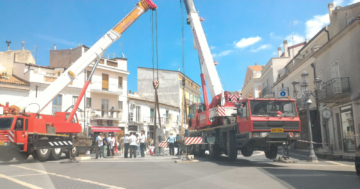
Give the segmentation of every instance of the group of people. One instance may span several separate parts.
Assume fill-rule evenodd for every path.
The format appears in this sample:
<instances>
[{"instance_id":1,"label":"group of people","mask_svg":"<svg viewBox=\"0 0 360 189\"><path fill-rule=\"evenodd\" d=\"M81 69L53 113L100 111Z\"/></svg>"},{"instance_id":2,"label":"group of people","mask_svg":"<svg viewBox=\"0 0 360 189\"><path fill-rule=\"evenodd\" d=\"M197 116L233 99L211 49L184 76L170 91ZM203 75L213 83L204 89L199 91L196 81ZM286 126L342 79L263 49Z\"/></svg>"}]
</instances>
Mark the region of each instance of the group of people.
<instances>
[{"instance_id":1,"label":"group of people","mask_svg":"<svg viewBox=\"0 0 360 189\"><path fill-rule=\"evenodd\" d=\"M113 134L109 134L109 136L108 137L104 136L103 137L103 133L99 133L99 134L96 139L97 148L96 157L97 160L99 156L101 159L101 157L106 158L111 156L112 159L114 156L114 147L116 146L116 142L115 138Z\"/></svg>"},{"instance_id":2,"label":"group of people","mask_svg":"<svg viewBox=\"0 0 360 189\"><path fill-rule=\"evenodd\" d=\"M180 146L181 138L179 134L178 133L176 137L172 135L174 134L172 133L171 133L167 140L168 143L169 141L169 151L170 155L174 155L174 148L177 147L178 151L177 149L177 154L175 155L180 155Z\"/></svg>"},{"instance_id":3,"label":"group of people","mask_svg":"<svg viewBox=\"0 0 360 189\"><path fill-rule=\"evenodd\" d=\"M128 151L130 148L130 158L132 158L134 156L135 159L136 157L138 147L141 155L141 157L145 157L146 143L146 139L145 132L143 131L141 131L141 136L138 136L135 132L131 132L129 137L129 134L126 134L124 138L124 158L128 158Z\"/></svg>"}]
</instances>

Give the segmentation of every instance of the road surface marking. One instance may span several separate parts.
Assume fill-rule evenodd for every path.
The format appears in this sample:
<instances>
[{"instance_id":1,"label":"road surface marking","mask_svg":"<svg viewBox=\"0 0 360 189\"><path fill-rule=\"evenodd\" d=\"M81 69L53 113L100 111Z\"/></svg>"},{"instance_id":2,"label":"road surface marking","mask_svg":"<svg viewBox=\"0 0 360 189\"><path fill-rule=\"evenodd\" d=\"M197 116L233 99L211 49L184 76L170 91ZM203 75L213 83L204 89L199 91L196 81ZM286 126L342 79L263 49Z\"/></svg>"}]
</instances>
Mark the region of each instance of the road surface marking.
<instances>
[{"instance_id":1,"label":"road surface marking","mask_svg":"<svg viewBox=\"0 0 360 189\"><path fill-rule=\"evenodd\" d=\"M336 162L332 161L326 161L326 162L338 165L343 166L354 167L350 165L349 165Z\"/></svg>"},{"instance_id":2,"label":"road surface marking","mask_svg":"<svg viewBox=\"0 0 360 189\"><path fill-rule=\"evenodd\" d=\"M43 175L46 173L40 173L36 174L31 174L19 175L10 176L14 178L15 177L21 177L32 176Z\"/></svg>"},{"instance_id":3,"label":"road surface marking","mask_svg":"<svg viewBox=\"0 0 360 189\"><path fill-rule=\"evenodd\" d=\"M109 185L93 181L78 178L74 178L64 175L62 175L54 173L44 171L30 168L25 167L16 165L11 165L11 166L24 169L33 171L46 174L64 178L71 180L79 181L82 182L97 185L109 188L115 189L123 189L125 188Z\"/></svg>"},{"instance_id":4,"label":"road surface marking","mask_svg":"<svg viewBox=\"0 0 360 189\"><path fill-rule=\"evenodd\" d=\"M31 184L21 181L11 177L0 174L0 178L3 178L11 181L26 187L33 189L41 189L41 188Z\"/></svg>"}]
</instances>

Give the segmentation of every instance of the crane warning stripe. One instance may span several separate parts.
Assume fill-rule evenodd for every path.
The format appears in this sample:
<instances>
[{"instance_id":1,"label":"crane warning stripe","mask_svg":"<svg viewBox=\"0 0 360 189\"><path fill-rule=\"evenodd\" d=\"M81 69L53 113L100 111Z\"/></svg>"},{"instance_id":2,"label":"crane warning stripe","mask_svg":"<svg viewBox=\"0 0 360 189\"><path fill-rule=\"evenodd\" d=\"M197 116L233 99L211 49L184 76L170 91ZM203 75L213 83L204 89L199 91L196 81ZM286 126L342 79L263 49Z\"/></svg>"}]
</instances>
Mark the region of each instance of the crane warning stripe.
<instances>
[{"instance_id":1,"label":"crane warning stripe","mask_svg":"<svg viewBox=\"0 0 360 189\"><path fill-rule=\"evenodd\" d=\"M166 148L168 147L168 142L159 142L159 147Z\"/></svg>"},{"instance_id":2,"label":"crane warning stripe","mask_svg":"<svg viewBox=\"0 0 360 189\"><path fill-rule=\"evenodd\" d=\"M185 145L198 144L202 144L202 137L185 137Z\"/></svg>"}]
</instances>

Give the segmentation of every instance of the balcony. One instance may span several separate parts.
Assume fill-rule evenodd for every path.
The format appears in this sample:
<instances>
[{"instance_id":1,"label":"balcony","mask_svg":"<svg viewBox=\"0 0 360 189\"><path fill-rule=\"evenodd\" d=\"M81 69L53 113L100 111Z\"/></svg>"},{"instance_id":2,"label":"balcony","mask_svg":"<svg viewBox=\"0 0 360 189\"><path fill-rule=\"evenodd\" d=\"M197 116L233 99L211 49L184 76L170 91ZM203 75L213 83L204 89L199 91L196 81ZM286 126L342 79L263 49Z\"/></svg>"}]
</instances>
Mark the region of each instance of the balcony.
<instances>
[{"instance_id":1,"label":"balcony","mask_svg":"<svg viewBox=\"0 0 360 189\"><path fill-rule=\"evenodd\" d=\"M268 87L263 88L261 92L259 93L259 97L262 98L273 98L274 96L274 95L270 86L266 86Z\"/></svg>"},{"instance_id":2,"label":"balcony","mask_svg":"<svg viewBox=\"0 0 360 189\"><path fill-rule=\"evenodd\" d=\"M89 88L91 92L104 94L117 95L122 95L123 91L123 88L118 86L118 84L112 84L106 83L108 84L101 82L92 82Z\"/></svg>"},{"instance_id":3,"label":"balcony","mask_svg":"<svg viewBox=\"0 0 360 189\"><path fill-rule=\"evenodd\" d=\"M129 113L129 121L131 122L144 123L149 125L153 125L155 121L155 118L153 116L149 117L142 117L138 118L136 117L132 117L131 113L130 115ZM171 120L168 118L164 117L160 117L161 124L162 126L167 125L168 125L172 124L177 125L179 121L175 120ZM159 118L157 118L156 123L157 121L157 125L159 121Z\"/></svg>"},{"instance_id":4,"label":"balcony","mask_svg":"<svg viewBox=\"0 0 360 189\"><path fill-rule=\"evenodd\" d=\"M107 110L93 110L91 117L91 120L113 120L120 121L122 118L122 111L120 110L113 110L115 111Z\"/></svg>"},{"instance_id":5,"label":"balcony","mask_svg":"<svg viewBox=\"0 0 360 189\"><path fill-rule=\"evenodd\" d=\"M323 83L321 89L318 93L318 101L322 103L336 103L343 102L349 100L351 92L350 88L350 84L349 77L343 77L341 78L335 78L330 80Z\"/></svg>"}]
</instances>

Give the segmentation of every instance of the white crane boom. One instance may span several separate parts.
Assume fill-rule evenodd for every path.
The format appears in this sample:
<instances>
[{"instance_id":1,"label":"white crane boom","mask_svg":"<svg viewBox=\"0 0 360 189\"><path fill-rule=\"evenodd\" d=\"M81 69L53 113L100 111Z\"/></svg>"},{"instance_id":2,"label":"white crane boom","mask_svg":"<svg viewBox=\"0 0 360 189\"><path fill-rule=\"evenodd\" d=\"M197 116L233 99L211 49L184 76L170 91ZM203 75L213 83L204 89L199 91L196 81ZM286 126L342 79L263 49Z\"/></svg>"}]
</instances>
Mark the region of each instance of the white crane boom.
<instances>
[{"instance_id":1,"label":"white crane boom","mask_svg":"<svg viewBox=\"0 0 360 189\"><path fill-rule=\"evenodd\" d=\"M70 82L74 80L76 76L83 72L83 70L93 62L96 58L100 58L106 49L117 40L118 40L123 32L145 12L150 9L154 10L158 7L150 0L141 0L131 12L124 18L113 28L109 31L99 40L84 54L76 61L60 76L50 85L44 90L38 98L36 98L34 103L39 105L39 109L34 111L34 108L30 108L29 111L39 113L63 90Z\"/></svg>"},{"instance_id":2,"label":"white crane boom","mask_svg":"<svg viewBox=\"0 0 360 189\"><path fill-rule=\"evenodd\" d=\"M210 50L204 31L201 24L199 15L194 6L193 0L184 0L185 7L188 15L187 20L191 27L194 39L195 49L197 49L199 57L201 62L202 71L205 75L206 84L207 83L211 98L213 98L217 95L223 93L223 89L217 71L215 67L214 61L212 56Z\"/></svg>"}]
</instances>

